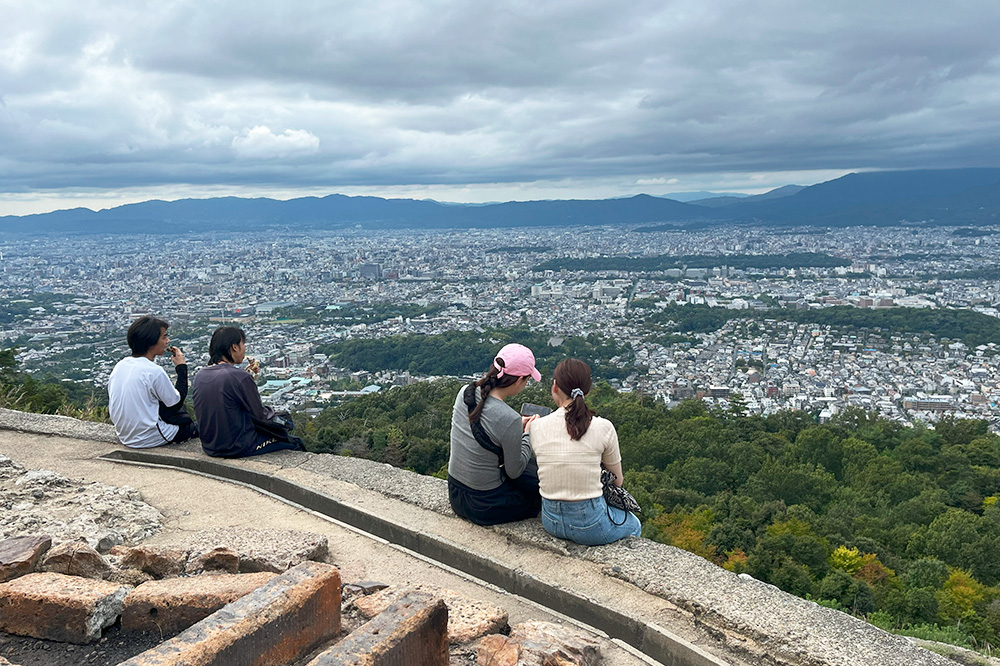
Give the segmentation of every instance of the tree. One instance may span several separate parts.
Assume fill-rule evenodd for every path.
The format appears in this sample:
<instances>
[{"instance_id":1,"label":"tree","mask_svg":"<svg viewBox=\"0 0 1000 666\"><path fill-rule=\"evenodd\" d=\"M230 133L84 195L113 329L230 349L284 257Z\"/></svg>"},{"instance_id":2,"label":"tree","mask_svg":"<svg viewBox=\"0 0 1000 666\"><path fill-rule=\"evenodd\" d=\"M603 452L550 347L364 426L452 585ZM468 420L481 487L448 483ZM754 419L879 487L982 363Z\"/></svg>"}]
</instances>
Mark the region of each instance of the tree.
<instances>
[{"instance_id":1,"label":"tree","mask_svg":"<svg viewBox=\"0 0 1000 666\"><path fill-rule=\"evenodd\" d=\"M787 505L801 504L818 511L832 498L837 480L827 471L814 465L802 463L789 463L769 458L758 472L747 483L747 490L760 501L780 499Z\"/></svg>"},{"instance_id":2,"label":"tree","mask_svg":"<svg viewBox=\"0 0 1000 666\"><path fill-rule=\"evenodd\" d=\"M936 518L929 526L922 528L915 534L908 547L908 551L916 555L936 558L952 566L966 569L987 585L993 585L1000 581L1000 561L995 557L1000 548L1000 527L993 522L963 510L952 508Z\"/></svg>"},{"instance_id":3,"label":"tree","mask_svg":"<svg viewBox=\"0 0 1000 666\"><path fill-rule=\"evenodd\" d=\"M791 448L791 453L798 462L820 466L832 474L839 480L843 478L844 471L843 452L840 438L829 428L821 426L806 429L800 432Z\"/></svg>"}]
</instances>

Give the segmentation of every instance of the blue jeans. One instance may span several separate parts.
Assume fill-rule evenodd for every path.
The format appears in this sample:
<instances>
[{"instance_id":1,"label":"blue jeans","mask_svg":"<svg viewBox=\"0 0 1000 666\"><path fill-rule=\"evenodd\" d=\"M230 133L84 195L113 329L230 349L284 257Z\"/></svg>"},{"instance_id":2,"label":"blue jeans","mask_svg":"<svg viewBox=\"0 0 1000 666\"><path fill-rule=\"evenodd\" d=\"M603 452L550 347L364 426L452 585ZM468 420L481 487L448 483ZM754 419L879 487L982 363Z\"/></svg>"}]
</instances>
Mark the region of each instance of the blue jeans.
<instances>
[{"instance_id":1,"label":"blue jeans","mask_svg":"<svg viewBox=\"0 0 1000 666\"><path fill-rule=\"evenodd\" d=\"M601 497L579 501L559 501L542 498L542 508L541 517L543 526L547 532L554 536L588 546L608 544L629 536L640 536L641 526L639 519L633 514L607 505L602 495Z\"/></svg>"}]
</instances>

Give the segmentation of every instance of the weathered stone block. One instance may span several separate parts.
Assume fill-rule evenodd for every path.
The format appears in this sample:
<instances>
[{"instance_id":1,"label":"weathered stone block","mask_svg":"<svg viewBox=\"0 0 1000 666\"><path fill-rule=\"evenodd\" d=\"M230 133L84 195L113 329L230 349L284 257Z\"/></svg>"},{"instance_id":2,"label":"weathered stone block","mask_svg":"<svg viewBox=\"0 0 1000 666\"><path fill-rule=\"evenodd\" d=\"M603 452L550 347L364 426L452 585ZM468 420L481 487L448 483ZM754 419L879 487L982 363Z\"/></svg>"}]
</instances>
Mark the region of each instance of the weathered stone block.
<instances>
[{"instance_id":1,"label":"weathered stone block","mask_svg":"<svg viewBox=\"0 0 1000 666\"><path fill-rule=\"evenodd\" d=\"M121 625L123 631L157 631L167 635L173 635L193 625L232 602L244 596L275 578L278 574L266 573L246 574L226 574L146 582L132 590L125 599L122 610Z\"/></svg>"},{"instance_id":2,"label":"weathered stone block","mask_svg":"<svg viewBox=\"0 0 1000 666\"><path fill-rule=\"evenodd\" d=\"M331 565L305 561L245 596L235 601L162 644L119 665L126 666L265 666L289 663L301 658L340 632L340 572Z\"/></svg>"},{"instance_id":3,"label":"weathered stone block","mask_svg":"<svg viewBox=\"0 0 1000 666\"><path fill-rule=\"evenodd\" d=\"M51 572L96 579L105 579L112 572L109 563L94 548L83 542L68 541L58 544L50 549L42 558L39 565L39 571Z\"/></svg>"},{"instance_id":4,"label":"weathered stone block","mask_svg":"<svg viewBox=\"0 0 1000 666\"><path fill-rule=\"evenodd\" d=\"M400 599L415 591L442 598L448 607L448 625L449 642L457 644L469 642L487 634L499 632L507 626L508 614L501 608L489 603L469 598L447 589L426 585L394 586L365 597L357 598L353 601L355 607L365 618L372 618Z\"/></svg>"},{"instance_id":5,"label":"weathered stone block","mask_svg":"<svg viewBox=\"0 0 1000 666\"><path fill-rule=\"evenodd\" d=\"M325 536L309 532L290 530L260 530L241 528L202 530L182 546L189 550L192 560L219 548L227 548L236 552L240 557L239 573L251 573L265 571L280 573L304 561L323 561L329 554L328 540Z\"/></svg>"},{"instance_id":6,"label":"weathered stone block","mask_svg":"<svg viewBox=\"0 0 1000 666\"><path fill-rule=\"evenodd\" d=\"M486 636L480 641L477 651L477 666L597 666L601 661L600 645L596 639L575 629L548 622L532 621L516 625L509 636L495 635Z\"/></svg>"},{"instance_id":7,"label":"weathered stone block","mask_svg":"<svg viewBox=\"0 0 1000 666\"><path fill-rule=\"evenodd\" d=\"M54 573L32 573L0 585L0 630L13 634L72 643L90 643L100 638L102 629L114 623L121 612L122 603L130 588L103 581Z\"/></svg>"},{"instance_id":8,"label":"weathered stone block","mask_svg":"<svg viewBox=\"0 0 1000 666\"><path fill-rule=\"evenodd\" d=\"M179 575L183 572L187 558L187 552L180 549L152 546L138 546L125 549L118 547L112 549L112 554L121 554L121 566L127 568L134 568L149 574L157 578L165 578Z\"/></svg>"},{"instance_id":9,"label":"weathered stone block","mask_svg":"<svg viewBox=\"0 0 1000 666\"><path fill-rule=\"evenodd\" d=\"M448 609L443 600L426 593L411 591L401 596L389 607L373 619L353 632L338 644L318 655L306 666L395 666L399 665L428 666L445 666L449 665L448 638Z\"/></svg>"},{"instance_id":10,"label":"weathered stone block","mask_svg":"<svg viewBox=\"0 0 1000 666\"><path fill-rule=\"evenodd\" d=\"M33 572L39 559L49 548L52 542L50 537L42 535L14 537L0 541L0 584L24 575Z\"/></svg>"},{"instance_id":11,"label":"weathered stone block","mask_svg":"<svg viewBox=\"0 0 1000 666\"><path fill-rule=\"evenodd\" d=\"M240 570L240 554L231 548L219 547L191 558L186 567L186 573L193 574L201 572L218 571L235 574Z\"/></svg>"}]
</instances>

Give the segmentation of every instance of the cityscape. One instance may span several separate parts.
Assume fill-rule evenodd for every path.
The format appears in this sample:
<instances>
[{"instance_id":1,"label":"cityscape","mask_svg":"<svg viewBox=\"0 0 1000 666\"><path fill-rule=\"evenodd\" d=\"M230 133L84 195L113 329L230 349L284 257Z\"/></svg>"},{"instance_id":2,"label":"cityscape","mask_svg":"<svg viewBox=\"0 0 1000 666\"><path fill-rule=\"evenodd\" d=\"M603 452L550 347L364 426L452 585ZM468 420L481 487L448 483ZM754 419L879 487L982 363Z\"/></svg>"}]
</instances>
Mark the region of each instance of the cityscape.
<instances>
[{"instance_id":1,"label":"cityscape","mask_svg":"<svg viewBox=\"0 0 1000 666\"><path fill-rule=\"evenodd\" d=\"M232 323L247 330L249 354L261 361L260 389L265 401L278 408L318 413L324 406L362 394L430 379L402 368L360 369L340 366L320 348L346 340L503 329L524 325L551 335L548 344L557 348L566 337L595 335L631 349L611 360L621 371L607 381L619 391L645 393L668 403L696 396L728 410L735 398L745 413L767 415L783 409L806 410L822 421L853 405L904 423L932 423L942 414L988 419L996 430L1000 380L995 343L968 345L962 339L878 329L834 326L749 316L772 307L816 311L827 307L965 309L997 318L1000 284L973 273L1000 260L1000 244L992 231L903 226L781 229L750 227L653 231L610 227L438 231L255 233L237 238L227 234L151 235L6 238L0 247L0 295L8 312L0 330L1 347L17 346L21 368L39 377L48 373L102 393L114 363L128 352L123 334L134 317L150 312L166 318L194 373L207 361L207 342L216 326ZM558 258L652 257L710 255L717 266L659 271L544 269L542 264ZM727 309L730 315L717 329L664 336L672 326L649 326L650 314L680 306ZM726 256L822 253L844 260L831 267L740 269L728 266Z\"/></svg>"}]
</instances>

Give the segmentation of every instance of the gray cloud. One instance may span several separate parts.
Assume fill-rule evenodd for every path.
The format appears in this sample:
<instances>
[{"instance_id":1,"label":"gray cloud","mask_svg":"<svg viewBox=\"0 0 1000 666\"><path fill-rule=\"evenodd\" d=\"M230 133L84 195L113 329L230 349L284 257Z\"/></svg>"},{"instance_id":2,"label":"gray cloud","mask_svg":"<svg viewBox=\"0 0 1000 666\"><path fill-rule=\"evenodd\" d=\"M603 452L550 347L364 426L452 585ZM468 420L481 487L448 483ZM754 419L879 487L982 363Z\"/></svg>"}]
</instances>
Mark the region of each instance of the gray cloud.
<instances>
[{"instance_id":1,"label":"gray cloud","mask_svg":"<svg viewBox=\"0 0 1000 666\"><path fill-rule=\"evenodd\" d=\"M1000 5L980 2L906 3L849 0L833 3L641 0L623 5L602 0L462 2L407 1L264 3L178 1L149 5L115 0L53 1L9 9L0 37L0 194L178 185L309 188L525 182L565 179L654 182L680 176L679 189L721 174L744 174L748 184L771 172L994 165L1000 142L1000 49L993 33L1000 22Z\"/></svg>"}]
</instances>

